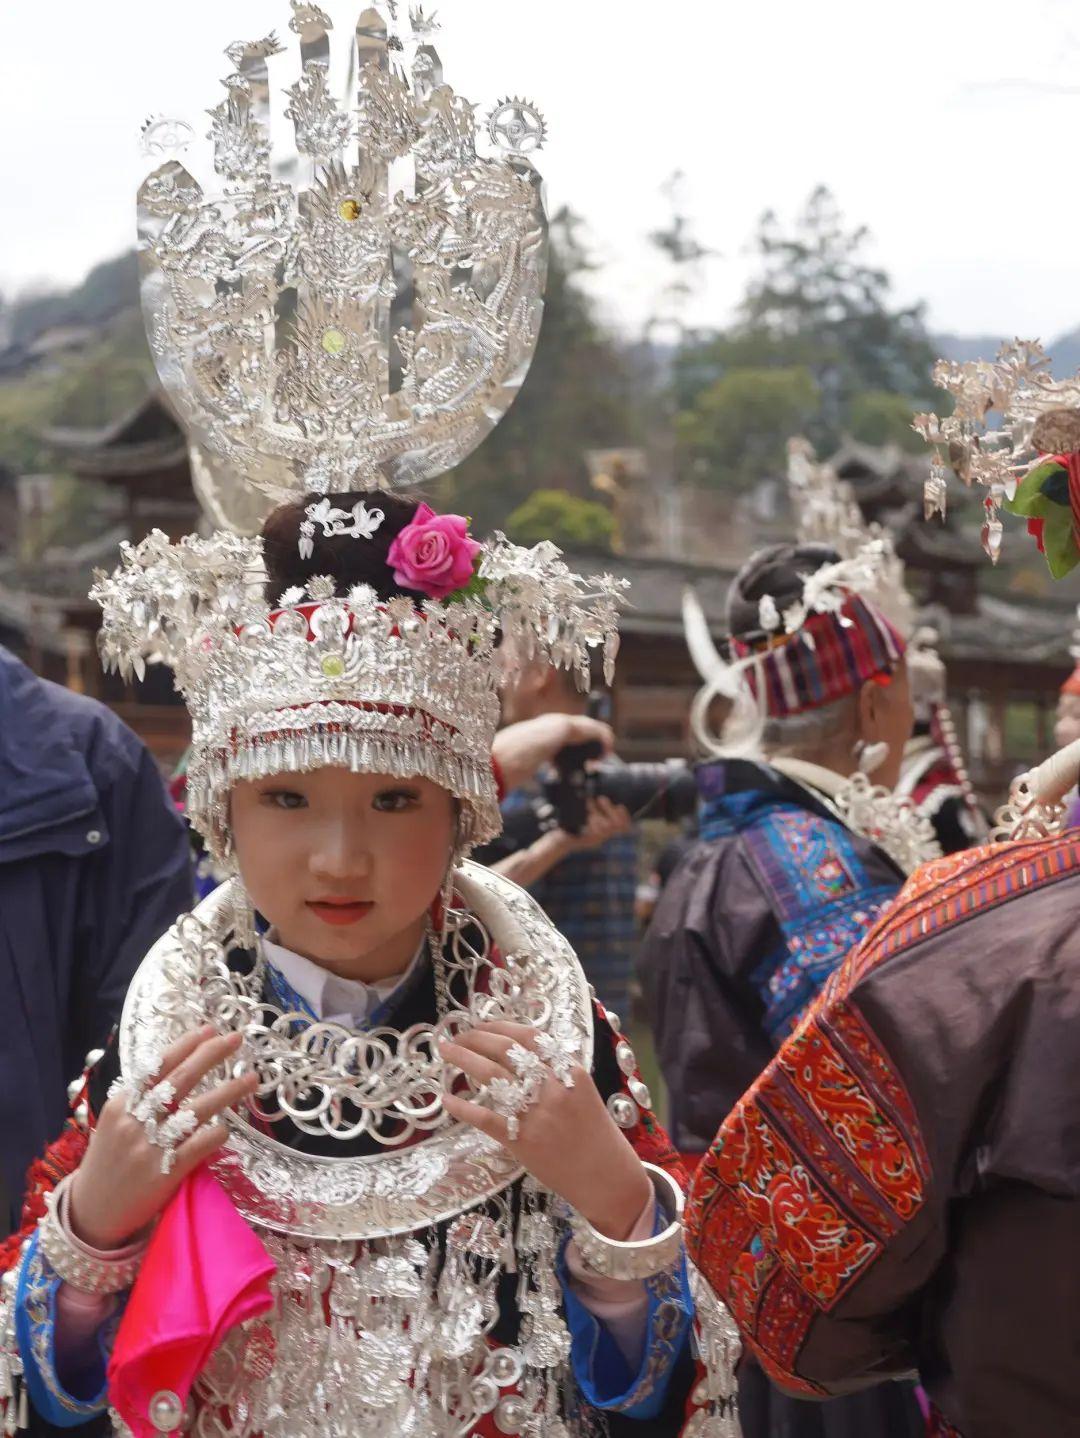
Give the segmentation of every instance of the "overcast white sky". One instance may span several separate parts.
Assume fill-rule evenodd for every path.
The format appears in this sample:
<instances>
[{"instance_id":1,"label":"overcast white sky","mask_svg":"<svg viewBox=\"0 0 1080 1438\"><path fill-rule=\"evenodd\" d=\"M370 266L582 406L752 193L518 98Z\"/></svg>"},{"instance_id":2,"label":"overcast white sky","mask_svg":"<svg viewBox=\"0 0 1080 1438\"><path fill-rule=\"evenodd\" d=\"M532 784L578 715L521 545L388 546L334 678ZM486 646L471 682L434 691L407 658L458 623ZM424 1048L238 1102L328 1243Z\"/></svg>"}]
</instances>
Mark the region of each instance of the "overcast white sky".
<instances>
[{"instance_id":1,"label":"overcast white sky","mask_svg":"<svg viewBox=\"0 0 1080 1438\"><path fill-rule=\"evenodd\" d=\"M659 186L676 167L686 172L686 203L702 241L719 251L690 315L697 322L723 321L740 292L748 264L745 248L762 208L790 213L819 180L831 185L850 218L869 224L900 299L926 298L934 327L970 333L1011 333L1048 339L1080 322L1080 185L1076 181L1075 136L1080 125L1080 3L1075 0L670 0L441 0L439 45L449 83L483 108L507 93L533 98L548 117L549 143L540 160L552 209L566 203L582 213L603 272L596 282L608 316L630 330L652 312L665 275L644 237L667 217ZM104 0L5 4L0 30L0 289L8 291L42 280L73 281L91 264L133 242L138 123L152 113L199 118L219 98L226 43L288 28L287 0ZM322 2L346 32L361 7ZM278 91L294 76L278 69Z\"/></svg>"}]
</instances>

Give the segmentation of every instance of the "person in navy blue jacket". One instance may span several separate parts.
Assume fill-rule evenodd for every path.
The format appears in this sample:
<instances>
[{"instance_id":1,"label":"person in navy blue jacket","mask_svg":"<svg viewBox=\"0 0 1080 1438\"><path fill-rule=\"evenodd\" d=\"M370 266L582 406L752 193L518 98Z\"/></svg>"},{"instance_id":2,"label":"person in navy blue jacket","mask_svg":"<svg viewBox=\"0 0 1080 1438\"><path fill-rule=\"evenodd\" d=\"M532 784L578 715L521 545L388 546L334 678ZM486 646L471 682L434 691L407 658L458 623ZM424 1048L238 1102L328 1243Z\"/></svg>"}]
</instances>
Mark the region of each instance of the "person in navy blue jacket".
<instances>
[{"instance_id":1,"label":"person in navy blue jacket","mask_svg":"<svg viewBox=\"0 0 1080 1438\"><path fill-rule=\"evenodd\" d=\"M0 1050L0 1237L16 1227L27 1167L60 1132L68 1115L67 1084L83 1070L86 1052L103 1044L117 1019L130 977L148 948L192 902L192 880L187 835L150 753L134 733L102 704L41 679L0 646L0 1004L5 1030Z\"/></svg>"}]
</instances>

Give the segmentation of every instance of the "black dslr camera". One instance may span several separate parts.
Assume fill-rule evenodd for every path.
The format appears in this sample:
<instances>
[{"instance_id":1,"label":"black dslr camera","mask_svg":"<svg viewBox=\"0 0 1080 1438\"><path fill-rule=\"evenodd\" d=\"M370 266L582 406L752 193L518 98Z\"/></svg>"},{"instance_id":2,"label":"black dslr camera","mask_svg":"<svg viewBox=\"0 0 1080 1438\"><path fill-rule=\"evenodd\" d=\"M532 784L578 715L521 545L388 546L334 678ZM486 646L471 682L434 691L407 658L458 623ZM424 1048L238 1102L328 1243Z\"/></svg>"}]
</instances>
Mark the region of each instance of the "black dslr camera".
<instances>
[{"instance_id":1,"label":"black dslr camera","mask_svg":"<svg viewBox=\"0 0 1080 1438\"><path fill-rule=\"evenodd\" d=\"M612 761L592 763L602 757L603 749L597 741L592 741L562 749L554 758L555 777L542 784L544 798L557 825L567 833L579 834L586 824L588 800L603 796L615 804L625 806L635 819L656 818L675 823L694 814L699 796L692 769L682 760L622 764Z\"/></svg>"}]
</instances>

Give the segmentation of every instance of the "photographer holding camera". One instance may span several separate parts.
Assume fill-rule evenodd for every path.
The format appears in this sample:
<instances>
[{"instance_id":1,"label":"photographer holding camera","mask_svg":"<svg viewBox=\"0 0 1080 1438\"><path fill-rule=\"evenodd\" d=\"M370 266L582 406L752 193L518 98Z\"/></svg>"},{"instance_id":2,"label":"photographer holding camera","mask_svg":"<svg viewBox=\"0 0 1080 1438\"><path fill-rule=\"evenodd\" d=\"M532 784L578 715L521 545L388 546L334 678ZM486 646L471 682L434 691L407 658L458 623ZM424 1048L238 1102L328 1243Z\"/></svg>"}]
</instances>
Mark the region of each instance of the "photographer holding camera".
<instances>
[{"instance_id":1,"label":"photographer holding camera","mask_svg":"<svg viewBox=\"0 0 1080 1438\"><path fill-rule=\"evenodd\" d=\"M510 790L503 803L504 833L476 856L530 891L573 946L602 1004L626 1017L637 936L634 907L637 878L637 845L630 808L600 793L589 793L588 766L604 756L604 746L596 740L569 747L555 759L557 777L544 785L540 774ZM503 723L507 726L549 715L586 716L590 700L576 689L573 676L539 661L528 665L503 695Z\"/></svg>"}]
</instances>

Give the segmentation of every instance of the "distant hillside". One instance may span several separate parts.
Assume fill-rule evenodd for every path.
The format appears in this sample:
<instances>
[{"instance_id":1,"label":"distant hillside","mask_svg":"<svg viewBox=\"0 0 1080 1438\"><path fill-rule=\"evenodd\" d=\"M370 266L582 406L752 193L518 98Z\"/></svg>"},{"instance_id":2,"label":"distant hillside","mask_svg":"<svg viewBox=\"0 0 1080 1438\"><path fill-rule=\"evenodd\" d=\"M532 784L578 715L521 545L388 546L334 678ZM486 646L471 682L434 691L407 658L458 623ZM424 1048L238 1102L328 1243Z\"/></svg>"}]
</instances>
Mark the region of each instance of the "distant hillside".
<instances>
[{"instance_id":1,"label":"distant hillside","mask_svg":"<svg viewBox=\"0 0 1080 1438\"><path fill-rule=\"evenodd\" d=\"M1080 370L1080 328L1069 331L1057 339L1050 348L1055 376L1068 377Z\"/></svg>"},{"instance_id":2,"label":"distant hillside","mask_svg":"<svg viewBox=\"0 0 1080 1438\"><path fill-rule=\"evenodd\" d=\"M95 326L106 322L125 309L138 303L137 256L133 250L95 266L81 283L70 290L31 295L11 301L6 311L12 344L21 345L30 343L47 330L56 326L83 325Z\"/></svg>"},{"instance_id":3,"label":"distant hillside","mask_svg":"<svg viewBox=\"0 0 1080 1438\"><path fill-rule=\"evenodd\" d=\"M931 341L940 357L959 363L990 357L996 353L1003 342L1001 337L988 335L969 337L946 333L931 336Z\"/></svg>"},{"instance_id":4,"label":"distant hillside","mask_svg":"<svg viewBox=\"0 0 1080 1438\"><path fill-rule=\"evenodd\" d=\"M942 357L958 362L989 358L995 355L1007 337L988 335L971 337L952 334L940 334L932 337L932 342ZM1044 344L1050 357L1054 375L1059 378L1065 378L1075 374L1080 367L1080 329L1074 329Z\"/></svg>"}]
</instances>

